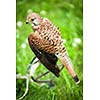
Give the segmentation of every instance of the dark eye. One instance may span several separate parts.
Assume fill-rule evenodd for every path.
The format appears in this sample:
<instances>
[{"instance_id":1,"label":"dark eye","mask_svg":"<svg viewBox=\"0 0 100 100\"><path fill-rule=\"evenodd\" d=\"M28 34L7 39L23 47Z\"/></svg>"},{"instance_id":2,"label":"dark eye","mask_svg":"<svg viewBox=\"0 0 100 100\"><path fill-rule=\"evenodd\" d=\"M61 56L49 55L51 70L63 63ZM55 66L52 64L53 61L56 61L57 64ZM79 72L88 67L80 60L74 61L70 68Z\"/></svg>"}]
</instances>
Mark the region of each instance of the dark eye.
<instances>
[{"instance_id":1,"label":"dark eye","mask_svg":"<svg viewBox=\"0 0 100 100\"><path fill-rule=\"evenodd\" d=\"M31 21L34 21L34 19L31 19Z\"/></svg>"}]
</instances>

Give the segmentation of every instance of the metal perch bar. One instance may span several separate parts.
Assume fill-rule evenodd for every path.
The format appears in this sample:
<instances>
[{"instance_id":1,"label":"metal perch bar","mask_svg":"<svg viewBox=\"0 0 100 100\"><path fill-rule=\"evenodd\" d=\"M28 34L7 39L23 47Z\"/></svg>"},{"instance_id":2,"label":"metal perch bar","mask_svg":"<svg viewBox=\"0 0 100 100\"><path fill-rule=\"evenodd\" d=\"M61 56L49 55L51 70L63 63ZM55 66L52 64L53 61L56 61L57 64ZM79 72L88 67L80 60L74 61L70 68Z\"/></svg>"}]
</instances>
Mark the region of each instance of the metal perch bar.
<instances>
[{"instance_id":1,"label":"metal perch bar","mask_svg":"<svg viewBox=\"0 0 100 100\"><path fill-rule=\"evenodd\" d=\"M24 75L18 74L16 75L16 79L26 79L26 89L23 95L19 98L16 100L20 100L24 98L28 92L29 88L28 90L29 85L29 81L30 81L32 76L33 76L35 71L38 66L39 66L40 62L36 62L38 59L39 58L35 58L33 62L32 64L31 62L31 66L28 70L28 74Z\"/></svg>"}]
</instances>

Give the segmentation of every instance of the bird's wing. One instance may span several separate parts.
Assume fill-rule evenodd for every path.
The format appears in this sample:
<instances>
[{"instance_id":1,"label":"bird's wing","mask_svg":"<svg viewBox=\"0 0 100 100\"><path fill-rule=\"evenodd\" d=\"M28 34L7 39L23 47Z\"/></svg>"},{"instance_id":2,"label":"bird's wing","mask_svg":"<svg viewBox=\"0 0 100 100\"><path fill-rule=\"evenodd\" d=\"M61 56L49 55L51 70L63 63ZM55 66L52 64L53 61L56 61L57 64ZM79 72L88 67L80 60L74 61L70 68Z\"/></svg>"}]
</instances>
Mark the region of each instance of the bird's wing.
<instances>
[{"instance_id":1,"label":"bird's wing","mask_svg":"<svg viewBox=\"0 0 100 100\"><path fill-rule=\"evenodd\" d=\"M52 40L46 39L50 37L44 37L40 36L38 32L34 32L36 33L31 33L28 38L28 40L32 43L30 44L35 44L38 49L48 53L51 54L55 54L56 50L56 49L52 42L54 41L51 39Z\"/></svg>"},{"instance_id":2,"label":"bird's wing","mask_svg":"<svg viewBox=\"0 0 100 100\"><path fill-rule=\"evenodd\" d=\"M32 50L35 54L36 56L44 66L48 69L54 74L58 77L59 75L60 70L59 69L57 65L56 65L58 58L54 55L56 54L50 54L42 50L39 50L41 49L37 46L38 45L40 44L35 45L37 44L36 43L35 41L33 42L32 42L34 35L31 34L31 36L30 34L28 38L29 44ZM37 38L39 38L38 36ZM35 36L35 38L36 38L36 37Z\"/></svg>"}]
</instances>

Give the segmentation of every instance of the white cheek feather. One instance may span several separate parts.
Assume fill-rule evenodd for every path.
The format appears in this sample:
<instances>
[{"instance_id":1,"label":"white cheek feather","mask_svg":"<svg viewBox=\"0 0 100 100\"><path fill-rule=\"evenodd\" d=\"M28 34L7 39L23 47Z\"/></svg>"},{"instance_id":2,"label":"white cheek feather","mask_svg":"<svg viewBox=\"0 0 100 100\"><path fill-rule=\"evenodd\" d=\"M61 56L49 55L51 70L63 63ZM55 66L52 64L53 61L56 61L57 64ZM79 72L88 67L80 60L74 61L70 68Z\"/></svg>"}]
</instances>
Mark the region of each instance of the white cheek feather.
<instances>
[{"instance_id":1,"label":"white cheek feather","mask_svg":"<svg viewBox=\"0 0 100 100\"><path fill-rule=\"evenodd\" d=\"M38 22L36 18L32 23L32 26L36 27L35 26L37 27L38 26Z\"/></svg>"},{"instance_id":2,"label":"white cheek feather","mask_svg":"<svg viewBox=\"0 0 100 100\"><path fill-rule=\"evenodd\" d=\"M38 24L38 22L36 18L34 21L34 22L37 26Z\"/></svg>"}]
</instances>

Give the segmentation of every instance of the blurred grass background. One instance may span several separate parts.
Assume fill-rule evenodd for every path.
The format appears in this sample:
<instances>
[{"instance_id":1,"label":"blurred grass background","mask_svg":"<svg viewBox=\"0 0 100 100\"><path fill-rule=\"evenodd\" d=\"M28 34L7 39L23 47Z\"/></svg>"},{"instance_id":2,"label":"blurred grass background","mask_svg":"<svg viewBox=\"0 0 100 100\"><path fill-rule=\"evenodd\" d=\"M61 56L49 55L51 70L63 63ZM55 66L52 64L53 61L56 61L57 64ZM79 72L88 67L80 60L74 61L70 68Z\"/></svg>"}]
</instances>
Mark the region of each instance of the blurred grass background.
<instances>
[{"instance_id":1,"label":"blurred grass background","mask_svg":"<svg viewBox=\"0 0 100 100\"><path fill-rule=\"evenodd\" d=\"M55 77L54 80L55 86L51 88L47 88L47 86L45 85L40 85L34 82L29 84L29 91L28 93L23 100L83 100L83 1L81 0L16 0L16 74L21 73L22 75L26 74L28 66L29 63L34 56L34 55L30 48L28 44L27 38L30 32L32 32L32 29L30 25L26 25L25 23L27 14L32 11L35 12L39 13L41 16L46 17L51 20L54 24L55 25L60 28L61 33L64 40L64 43L67 49L69 55L71 59L74 66L74 68L79 77L81 81L79 85L76 85L71 77L65 68L64 68L60 74L60 77L58 78ZM19 98L24 93L25 89L25 80L17 80L16 83L16 97ZM37 75L44 71L45 70L46 71L47 69L43 66L42 65L38 67L35 74ZM50 79L51 75L53 76L54 75L50 74L43 78L44 79Z\"/></svg>"}]
</instances>

